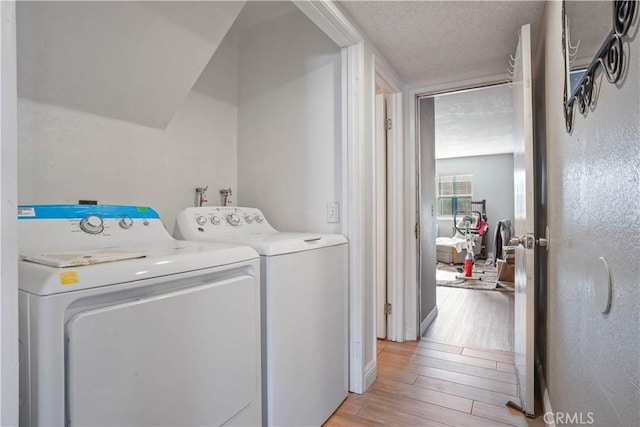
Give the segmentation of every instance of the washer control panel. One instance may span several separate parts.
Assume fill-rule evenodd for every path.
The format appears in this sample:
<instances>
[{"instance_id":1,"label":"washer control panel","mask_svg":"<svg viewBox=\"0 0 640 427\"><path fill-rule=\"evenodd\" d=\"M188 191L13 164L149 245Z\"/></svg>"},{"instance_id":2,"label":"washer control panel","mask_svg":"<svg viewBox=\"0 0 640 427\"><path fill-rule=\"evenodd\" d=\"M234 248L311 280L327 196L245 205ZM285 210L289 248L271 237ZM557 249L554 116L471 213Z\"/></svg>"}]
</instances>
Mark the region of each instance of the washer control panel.
<instances>
[{"instance_id":1,"label":"washer control panel","mask_svg":"<svg viewBox=\"0 0 640 427\"><path fill-rule=\"evenodd\" d=\"M232 226L236 227L241 224L241 219L239 215L236 213L231 213L226 216L226 221Z\"/></svg>"},{"instance_id":2,"label":"washer control panel","mask_svg":"<svg viewBox=\"0 0 640 427\"><path fill-rule=\"evenodd\" d=\"M204 233L210 236L214 236L267 233L276 231L268 222L264 217L263 213L257 208L240 207L195 207L188 208L179 213L176 220L176 237L188 239L189 233L197 233L197 235Z\"/></svg>"}]
</instances>

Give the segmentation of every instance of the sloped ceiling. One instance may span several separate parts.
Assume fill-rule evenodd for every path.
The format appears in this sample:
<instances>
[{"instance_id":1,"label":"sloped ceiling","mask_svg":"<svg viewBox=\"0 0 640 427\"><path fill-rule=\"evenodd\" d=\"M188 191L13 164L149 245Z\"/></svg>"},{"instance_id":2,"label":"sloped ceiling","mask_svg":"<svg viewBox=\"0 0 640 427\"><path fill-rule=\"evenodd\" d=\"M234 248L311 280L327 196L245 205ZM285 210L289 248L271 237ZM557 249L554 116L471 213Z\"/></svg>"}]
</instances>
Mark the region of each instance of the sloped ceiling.
<instances>
[{"instance_id":1,"label":"sloped ceiling","mask_svg":"<svg viewBox=\"0 0 640 427\"><path fill-rule=\"evenodd\" d=\"M157 128L166 127L200 75L244 5L244 1L217 2L30 2L17 2L18 96L36 101L76 109Z\"/></svg>"},{"instance_id":2,"label":"sloped ceiling","mask_svg":"<svg viewBox=\"0 0 640 427\"><path fill-rule=\"evenodd\" d=\"M439 82L454 81L466 78L498 74L506 74L509 62L509 55L515 52L520 26L530 23L535 31L540 22L544 6L544 1L342 1L338 2L356 22L382 54L393 66L406 83Z\"/></svg>"}]
</instances>

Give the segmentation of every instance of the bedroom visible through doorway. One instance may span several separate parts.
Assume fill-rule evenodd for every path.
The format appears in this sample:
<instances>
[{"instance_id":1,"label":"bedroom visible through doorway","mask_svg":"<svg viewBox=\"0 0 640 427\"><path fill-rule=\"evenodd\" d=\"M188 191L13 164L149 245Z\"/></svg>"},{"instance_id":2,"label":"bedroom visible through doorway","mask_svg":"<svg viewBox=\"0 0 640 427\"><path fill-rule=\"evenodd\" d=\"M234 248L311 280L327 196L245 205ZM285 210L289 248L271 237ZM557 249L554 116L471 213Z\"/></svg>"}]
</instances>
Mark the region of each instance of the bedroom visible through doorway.
<instances>
[{"instance_id":1,"label":"bedroom visible through doorway","mask_svg":"<svg viewBox=\"0 0 640 427\"><path fill-rule=\"evenodd\" d=\"M513 106L511 89L505 84L434 95L420 98L420 141L421 161L427 157L422 152L433 150L435 161L433 165L420 161L420 173L421 248L422 252L435 252L435 297L438 315L429 328L422 331L422 336L435 341L503 350L513 350L513 261L505 247L514 217ZM421 291L429 294L428 284L431 266L421 264ZM425 223L431 218L433 241L427 236ZM472 263L471 270L465 270L465 260Z\"/></svg>"}]
</instances>

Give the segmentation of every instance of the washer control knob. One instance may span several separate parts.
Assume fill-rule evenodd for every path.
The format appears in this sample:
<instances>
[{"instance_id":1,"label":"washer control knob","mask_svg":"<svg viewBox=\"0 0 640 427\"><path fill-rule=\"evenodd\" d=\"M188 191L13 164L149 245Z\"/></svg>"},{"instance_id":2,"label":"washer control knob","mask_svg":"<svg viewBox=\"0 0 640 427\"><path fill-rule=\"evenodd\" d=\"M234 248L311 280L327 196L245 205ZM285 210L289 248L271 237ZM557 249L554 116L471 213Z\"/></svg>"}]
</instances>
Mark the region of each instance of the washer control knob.
<instances>
[{"instance_id":1,"label":"washer control knob","mask_svg":"<svg viewBox=\"0 0 640 427\"><path fill-rule=\"evenodd\" d=\"M220 218L217 216L212 216L210 219L211 223L215 225L221 224L220 223Z\"/></svg>"},{"instance_id":2,"label":"washer control knob","mask_svg":"<svg viewBox=\"0 0 640 427\"><path fill-rule=\"evenodd\" d=\"M262 223L264 219L261 215L257 215L256 214L255 219L258 223Z\"/></svg>"},{"instance_id":3,"label":"washer control knob","mask_svg":"<svg viewBox=\"0 0 640 427\"><path fill-rule=\"evenodd\" d=\"M119 222L119 226L124 229L128 229L132 227L134 223L132 219L128 217L123 217Z\"/></svg>"},{"instance_id":4,"label":"washer control knob","mask_svg":"<svg viewBox=\"0 0 640 427\"><path fill-rule=\"evenodd\" d=\"M226 218L227 222L231 225L234 226L238 226L240 223L240 218L237 214L233 213L232 213L226 216Z\"/></svg>"},{"instance_id":5,"label":"washer control knob","mask_svg":"<svg viewBox=\"0 0 640 427\"><path fill-rule=\"evenodd\" d=\"M207 222L207 218L203 216L198 216L196 219L197 224L201 226L206 224Z\"/></svg>"},{"instance_id":6,"label":"washer control knob","mask_svg":"<svg viewBox=\"0 0 640 427\"><path fill-rule=\"evenodd\" d=\"M245 221L250 224L251 223L254 221L254 217L253 217L249 215L245 215Z\"/></svg>"},{"instance_id":7,"label":"washer control knob","mask_svg":"<svg viewBox=\"0 0 640 427\"><path fill-rule=\"evenodd\" d=\"M103 219L95 215L91 215L84 218L80 221L80 228L85 232L91 234L97 234L101 233L104 229L104 224Z\"/></svg>"}]
</instances>

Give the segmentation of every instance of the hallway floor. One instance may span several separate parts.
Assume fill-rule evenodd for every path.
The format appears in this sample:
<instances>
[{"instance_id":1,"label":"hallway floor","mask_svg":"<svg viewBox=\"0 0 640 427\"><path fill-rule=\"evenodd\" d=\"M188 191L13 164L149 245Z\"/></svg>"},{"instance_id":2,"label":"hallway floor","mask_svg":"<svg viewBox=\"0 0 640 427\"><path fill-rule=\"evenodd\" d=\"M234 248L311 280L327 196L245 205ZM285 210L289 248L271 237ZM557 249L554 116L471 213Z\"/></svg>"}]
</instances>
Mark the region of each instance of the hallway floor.
<instances>
[{"instance_id":1,"label":"hallway floor","mask_svg":"<svg viewBox=\"0 0 640 427\"><path fill-rule=\"evenodd\" d=\"M516 379L513 368L511 352L499 350L490 350L444 344L424 339L418 342L397 343L378 340L378 378L364 395L350 393L345 401L325 424L325 426L462 426L474 427L489 426L493 427L512 426L545 426L541 416L533 420L527 418L522 414L503 405L510 400L517 401Z\"/></svg>"},{"instance_id":2,"label":"hallway floor","mask_svg":"<svg viewBox=\"0 0 640 427\"><path fill-rule=\"evenodd\" d=\"M510 292L472 290L437 286L438 315L421 341L398 343L378 340L377 379L363 395L350 393L346 400L327 422L325 426L449 426L458 427L545 426L541 415L535 419L529 419L519 412L505 406L510 399L518 403L516 380L512 359L514 318L513 313L514 295Z\"/></svg>"},{"instance_id":3,"label":"hallway floor","mask_svg":"<svg viewBox=\"0 0 640 427\"><path fill-rule=\"evenodd\" d=\"M471 347L496 349L509 351L513 350L514 307L514 292L509 292L474 290L436 286L438 315L424 335L426 340Z\"/></svg>"}]
</instances>

